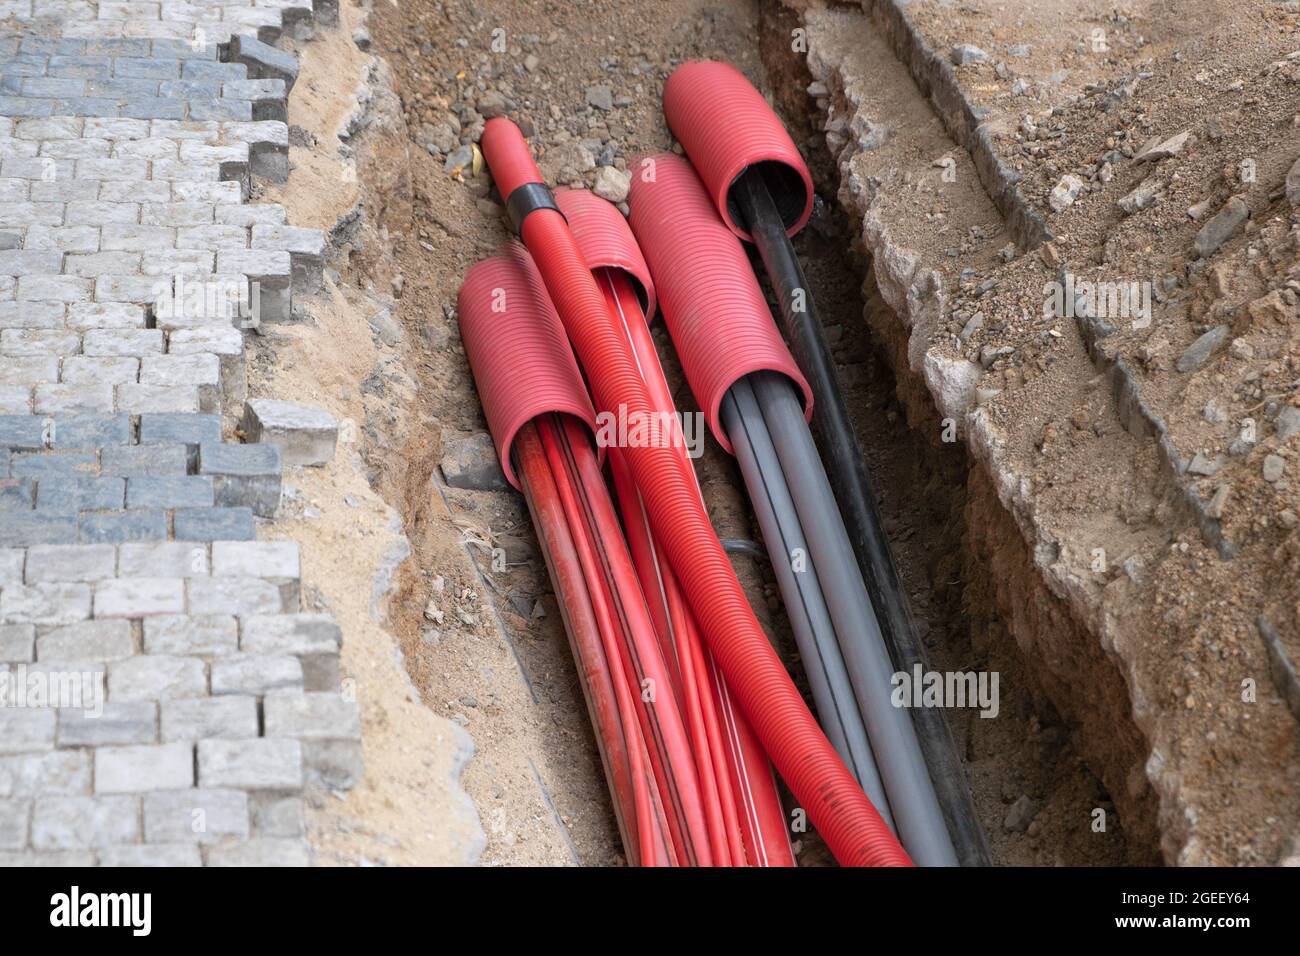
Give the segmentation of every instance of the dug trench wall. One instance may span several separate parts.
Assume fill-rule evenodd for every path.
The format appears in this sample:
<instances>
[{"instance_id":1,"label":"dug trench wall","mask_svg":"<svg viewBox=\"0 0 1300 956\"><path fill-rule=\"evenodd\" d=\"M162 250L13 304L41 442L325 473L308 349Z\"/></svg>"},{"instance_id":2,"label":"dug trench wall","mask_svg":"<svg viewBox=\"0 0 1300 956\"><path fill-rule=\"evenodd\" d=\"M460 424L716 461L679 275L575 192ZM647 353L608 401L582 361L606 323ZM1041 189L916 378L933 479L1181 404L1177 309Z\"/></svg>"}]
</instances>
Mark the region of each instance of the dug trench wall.
<instances>
[{"instance_id":1,"label":"dug trench wall","mask_svg":"<svg viewBox=\"0 0 1300 956\"><path fill-rule=\"evenodd\" d=\"M1072 236L1007 158L1005 112L987 106L989 85L960 72L947 39L962 26L939 4L878 1L836 6L795 2L803 34L792 44L818 130L836 165L839 203L856 224L869 260L865 319L890 357L911 424L938 442L960 441L968 453L966 561L972 628L991 609L1010 629L1036 689L1073 727L1076 747L1104 783L1128 840L1130 861L1181 864L1278 863L1295 858L1296 725L1285 703L1290 688L1256 622L1291 572L1262 567L1248 545L1236 555L1187 472L1192 449L1179 450L1174 411L1158 406L1165 393L1134 360L1098 345L1097 323L1081 306L1077 321L1042 315L1041 298L1008 298L1009 287L1037 290L1096 253ZM1028 25L1026 34L998 36L986 71L1004 50L1042 41ZM1010 88L1016 76L999 62L997 75ZM1078 10L1084 37L1095 19ZM1184 281L1196 288L1195 264Z\"/></svg>"}]
</instances>

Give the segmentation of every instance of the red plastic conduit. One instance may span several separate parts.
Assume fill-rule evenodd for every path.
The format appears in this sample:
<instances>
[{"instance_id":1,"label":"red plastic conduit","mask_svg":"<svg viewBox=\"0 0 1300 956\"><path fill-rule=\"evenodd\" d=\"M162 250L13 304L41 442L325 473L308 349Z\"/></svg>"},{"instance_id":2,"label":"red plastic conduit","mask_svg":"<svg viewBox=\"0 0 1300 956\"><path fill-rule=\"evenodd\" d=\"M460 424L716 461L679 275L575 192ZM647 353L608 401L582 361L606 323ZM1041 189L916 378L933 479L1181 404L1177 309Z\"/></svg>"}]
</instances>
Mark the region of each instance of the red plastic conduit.
<instances>
[{"instance_id":1,"label":"red plastic conduit","mask_svg":"<svg viewBox=\"0 0 1300 956\"><path fill-rule=\"evenodd\" d=\"M575 522L566 515L532 419L558 411L574 417L590 430L595 415L562 328L526 250L513 243L504 253L473 266L459 292L458 311L463 339L507 473L523 488L557 593L620 824L630 861L644 865L670 865L674 858L661 805L646 783L648 757L636 714L616 655L608 655L570 530ZM499 383L511 380L510 370L522 367L535 388L503 390ZM522 474L513 469L518 460Z\"/></svg>"},{"instance_id":2,"label":"red plastic conduit","mask_svg":"<svg viewBox=\"0 0 1300 956\"><path fill-rule=\"evenodd\" d=\"M625 274L635 285L641 311L647 323L652 322L656 311L656 292L648 267L622 214L609 202L584 189L561 188L555 191L556 203L567 219L574 238L592 272L602 268L617 270Z\"/></svg>"},{"instance_id":3,"label":"red plastic conduit","mask_svg":"<svg viewBox=\"0 0 1300 956\"><path fill-rule=\"evenodd\" d=\"M674 136L681 142L727 225L739 237L750 239L743 217L729 203L730 188L747 167L754 166L767 180L790 236L798 232L807 221L813 209L814 189L806 164L784 127L773 119L772 108L740 71L728 63L712 61L690 61L677 68L666 82L663 96L664 112Z\"/></svg>"},{"instance_id":4,"label":"red plastic conduit","mask_svg":"<svg viewBox=\"0 0 1300 956\"><path fill-rule=\"evenodd\" d=\"M838 860L845 865L910 865L909 859L820 730L762 630L697 497L691 465L670 447L651 445L627 449L627 457L645 501L657 540L662 543L719 666L773 761ZM651 416L654 408L630 346L608 320L606 306L563 217L557 210L539 208L525 215L519 229L592 384L599 408L607 410L625 408L628 415ZM520 186L543 181L519 128L502 116L487 122L481 144L499 190L507 198Z\"/></svg>"},{"instance_id":5,"label":"red plastic conduit","mask_svg":"<svg viewBox=\"0 0 1300 956\"><path fill-rule=\"evenodd\" d=\"M747 721L736 709L716 668L706 662L696 623L669 564L653 540L643 502L627 464L615 448L609 458L629 544L665 656L679 683L675 689L691 734L717 864L722 866L728 856L733 865L794 866L787 828L769 761ZM559 189L555 198L607 303L611 319L625 331L656 409L669 413L672 426L677 426L676 410L647 324L653 319L655 292L647 264L624 217L612 204L585 190ZM681 434L673 433L681 455L687 455Z\"/></svg>"},{"instance_id":6,"label":"red plastic conduit","mask_svg":"<svg viewBox=\"0 0 1300 956\"><path fill-rule=\"evenodd\" d=\"M520 487L509 452L517 432L525 423L546 412L570 413L595 431L595 413L563 327L530 254L521 244L512 241L496 256L480 261L469 269L458 293L458 313L463 341L491 434L494 438L505 475L514 487Z\"/></svg>"},{"instance_id":7,"label":"red plastic conduit","mask_svg":"<svg viewBox=\"0 0 1300 956\"><path fill-rule=\"evenodd\" d=\"M812 393L781 338L740 241L721 222L705 188L687 161L667 152L644 158L653 165L653 176L634 176L630 198L632 229L655 278L660 308L696 399L718 441L731 453L730 441L721 424L721 401L738 379L758 370L771 370L790 377L803 394L806 413L811 417Z\"/></svg>"},{"instance_id":8,"label":"red plastic conduit","mask_svg":"<svg viewBox=\"0 0 1300 956\"><path fill-rule=\"evenodd\" d=\"M708 755L716 762L714 770L728 834L738 832L751 866L794 866L794 861L780 799L767 755L743 714L734 705L721 674L701 646L698 626L681 593L677 578L660 550L655 583L661 584L665 607L673 621L670 641L678 655L677 638L682 642L681 656L693 662L698 685L705 689L698 699ZM657 409L676 410L646 321L638 321L638 307L626 276L614 270L599 269L597 273L598 284L632 344L638 365ZM625 510L625 524L631 524L626 515L631 513L649 529L640 495ZM625 226L628 242L634 241ZM617 464L618 455L609 456Z\"/></svg>"}]
</instances>

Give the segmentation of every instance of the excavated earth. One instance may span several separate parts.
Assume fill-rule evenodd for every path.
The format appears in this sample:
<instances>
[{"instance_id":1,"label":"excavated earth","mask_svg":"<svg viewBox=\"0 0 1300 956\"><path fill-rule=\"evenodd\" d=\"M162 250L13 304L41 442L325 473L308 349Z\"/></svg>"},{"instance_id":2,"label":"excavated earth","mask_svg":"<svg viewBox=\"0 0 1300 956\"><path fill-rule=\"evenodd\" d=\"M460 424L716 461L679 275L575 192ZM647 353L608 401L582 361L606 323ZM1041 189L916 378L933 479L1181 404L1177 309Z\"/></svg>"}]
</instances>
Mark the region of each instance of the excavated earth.
<instances>
[{"instance_id":1,"label":"excavated earth","mask_svg":"<svg viewBox=\"0 0 1300 956\"><path fill-rule=\"evenodd\" d=\"M353 418L366 479L401 524L382 566L393 575L386 611L415 698L462 729L463 785L482 822L482 837L459 828L462 851L486 864L615 864L623 859L569 649L522 499L507 489L450 487L443 456L486 429L456 328L455 293L467 267L509 240L501 203L474 147L486 117L509 114L523 125L550 183L595 186L617 199L636 155L675 146L659 110L663 81L683 59L720 58L738 65L770 98L808 158L820 191L812 223L797 239L838 363L899 564L933 668L1000 674L999 716L947 712L995 864L1272 863L1296 857L1300 798L1295 679L1299 506L1288 439L1300 426L1296 408L1297 213L1282 184L1300 149L1300 19L1293 3L1156 2L1036 2L1029 10L983 0L824 4L680 0L654 4L414 0L371 7L343 0L340 30L301 45L304 72L290 105L293 222L328 230L334 249L320 358L298 353L296 377ZM712 517L724 538L758 539L733 462L712 442L698 466ZM323 807L315 839L333 843L339 861L373 858L397 825L393 806L382 801L345 820ZM1045 310L1044 299L1065 277L1147 289L1150 322L1099 301ZM769 567L739 556L736 569L797 681L802 677ZM413 735L383 724L365 732L396 743L392 773L424 759ZM1250 213L1211 250L1199 235L1233 198ZM680 406L695 407L660 329L655 332ZM827 859L811 834L797 843L801 864ZM264 367L284 364L272 343Z\"/></svg>"}]
</instances>

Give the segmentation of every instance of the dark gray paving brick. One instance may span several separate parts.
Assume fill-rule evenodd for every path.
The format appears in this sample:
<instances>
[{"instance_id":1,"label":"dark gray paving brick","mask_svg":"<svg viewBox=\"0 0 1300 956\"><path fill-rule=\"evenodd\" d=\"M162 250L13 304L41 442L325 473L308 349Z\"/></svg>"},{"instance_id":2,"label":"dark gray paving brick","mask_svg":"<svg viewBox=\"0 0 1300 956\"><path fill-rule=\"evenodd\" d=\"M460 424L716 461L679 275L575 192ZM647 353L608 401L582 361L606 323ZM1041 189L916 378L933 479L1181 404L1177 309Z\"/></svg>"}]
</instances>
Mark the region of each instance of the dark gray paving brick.
<instances>
[{"instance_id":1,"label":"dark gray paving brick","mask_svg":"<svg viewBox=\"0 0 1300 956\"><path fill-rule=\"evenodd\" d=\"M24 547L42 544L70 544L78 542L78 522L76 516L50 512L9 512L0 523L0 547Z\"/></svg>"},{"instance_id":2,"label":"dark gray paving brick","mask_svg":"<svg viewBox=\"0 0 1300 956\"><path fill-rule=\"evenodd\" d=\"M55 449L78 448L87 449L110 445L124 445L129 443L131 438L130 416L126 415L100 416L55 416L49 433Z\"/></svg>"},{"instance_id":3,"label":"dark gray paving brick","mask_svg":"<svg viewBox=\"0 0 1300 956\"><path fill-rule=\"evenodd\" d=\"M123 508L124 500L125 479L117 477L80 477L74 478L46 477L39 481L36 506L40 510L75 514L81 511L96 510L119 510Z\"/></svg>"},{"instance_id":4,"label":"dark gray paving brick","mask_svg":"<svg viewBox=\"0 0 1300 956\"><path fill-rule=\"evenodd\" d=\"M187 473L187 448L180 444L168 445L155 444L104 448L101 455L101 474L131 477L170 475L182 475Z\"/></svg>"},{"instance_id":5,"label":"dark gray paving brick","mask_svg":"<svg viewBox=\"0 0 1300 956\"><path fill-rule=\"evenodd\" d=\"M120 543L138 541L159 541L167 539L167 525L165 513L161 510L137 510L103 514L82 514L79 521L79 539L84 543Z\"/></svg>"},{"instance_id":6,"label":"dark gray paving brick","mask_svg":"<svg viewBox=\"0 0 1300 956\"><path fill-rule=\"evenodd\" d=\"M201 509L177 509L173 514L174 535L176 540L189 541L216 541L220 540L243 541L255 539L255 524L252 509L245 507L216 507Z\"/></svg>"},{"instance_id":7,"label":"dark gray paving brick","mask_svg":"<svg viewBox=\"0 0 1300 956\"><path fill-rule=\"evenodd\" d=\"M175 476L130 478L127 487L127 508L211 508L214 502L213 478L207 476L181 475Z\"/></svg>"},{"instance_id":8,"label":"dark gray paving brick","mask_svg":"<svg viewBox=\"0 0 1300 956\"><path fill-rule=\"evenodd\" d=\"M50 477L71 477L94 476L97 470L97 455L92 452L76 452L65 451L44 454L38 453L17 453L11 461L11 473L16 477L33 477L39 479Z\"/></svg>"},{"instance_id":9,"label":"dark gray paving brick","mask_svg":"<svg viewBox=\"0 0 1300 956\"><path fill-rule=\"evenodd\" d=\"M35 482L28 478L0 478L0 512L19 511L30 510L33 506L35 487ZM0 517L0 521L6 520Z\"/></svg>"},{"instance_id":10,"label":"dark gray paving brick","mask_svg":"<svg viewBox=\"0 0 1300 956\"><path fill-rule=\"evenodd\" d=\"M44 423L42 419L25 415L0 415L0 447L12 449L39 449L44 447Z\"/></svg>"}]
</instances>

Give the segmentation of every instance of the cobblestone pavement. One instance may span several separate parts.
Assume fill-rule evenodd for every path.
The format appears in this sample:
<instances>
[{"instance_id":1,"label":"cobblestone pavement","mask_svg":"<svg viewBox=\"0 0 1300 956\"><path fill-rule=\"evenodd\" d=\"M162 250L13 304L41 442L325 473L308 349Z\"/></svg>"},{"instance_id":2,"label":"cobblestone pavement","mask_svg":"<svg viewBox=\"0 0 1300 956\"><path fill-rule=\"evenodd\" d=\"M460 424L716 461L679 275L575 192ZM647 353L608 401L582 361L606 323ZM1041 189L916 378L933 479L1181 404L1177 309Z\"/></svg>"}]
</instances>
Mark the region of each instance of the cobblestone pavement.
<instances>
[{"instance_id":1,"label":"cobblestone pavement","mask_svg":"<svg viewBox=\"0 0 1300 956\"><path fill-rule=\"evenodd\" d=\"M255 541L258 523L274 518L280 498L282 455L277 445L226 443L245 401L243 338L256 323L292 320L292 296L318 288L326 240L319 231L293 228L279 205L247 204L251 176L283 181L288 174L286 97L298 70L294 58L268 44L314 23L311 0L163 2L0 0L0 689L0 865L239 865L309 863L302 799L304 786L349 787L361 774L360 724L355 704L339 690L340 629L328 616L301 613L298 545ZM337 9L318 4L315 21L333 22Z\"/></svg>"}]
</instances>

